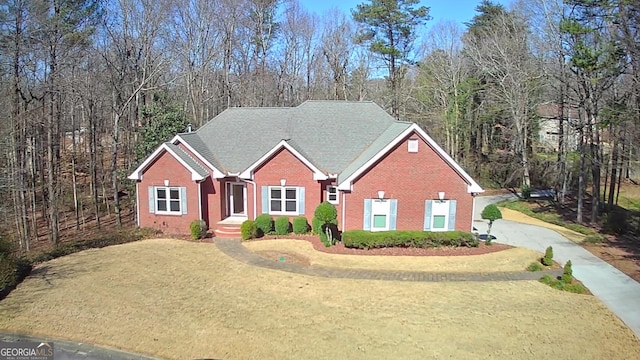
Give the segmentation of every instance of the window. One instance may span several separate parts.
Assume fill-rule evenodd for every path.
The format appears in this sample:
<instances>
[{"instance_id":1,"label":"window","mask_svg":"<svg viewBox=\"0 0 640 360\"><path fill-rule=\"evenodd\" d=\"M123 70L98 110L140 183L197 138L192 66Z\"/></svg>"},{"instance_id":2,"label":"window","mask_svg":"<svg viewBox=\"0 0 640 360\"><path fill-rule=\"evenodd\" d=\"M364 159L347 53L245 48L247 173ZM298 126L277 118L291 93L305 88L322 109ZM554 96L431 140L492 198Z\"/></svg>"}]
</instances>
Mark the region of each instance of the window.
<instances>
[{"instance_id":1,"label":"window","mask_svg":"<svg viewBox=\"0 0 640 360\"><path fill-rule=\"evenodd\" d=\"M180 214L182 213L181 202L181 192L180 188L176 187L155 187L156 203L156 213L173 213Z\"/></svg>"},{"instance_id":2,"label":"window","mask_svg":"<svg viewBox=\"0 0 640 360\"><path fill-rule=\"evenodd\" d=\"M408 142L408 152L411 153L417 153L418 151L418 146L419 144L418 139L409 139Z\"/></svg>"},{"instance_id":3,"label":"window","mask_svg":"<svg viewBox=\"0 0 640 360\"><path fill-rule=\"evenodd\" d=\"M372 213L371 222L371 231L380 231L389 230L389 226L390 204L391 202L387 200L372 199L371 213Z\"/></svg>"},{"instance_id":4,"label":"window","mask_svg":"<svg viewBox=\"0 0 640 360\"><path fill-rule=\"evenodd\" d=\"M326 200L330 203L335 205L339 203L339 199L338 194L337 187L332 185L328 185L326 188Z\"/></svg>"},{"instance_id":5,"label":"window","mask_svg":"<svg viewBox=\"0 0 640 360\"><path fill-rule=\"evenodd\" d=\"M270 213L298 214L298 208L299 204L298 197L298 187L269 187L269 197Z\"/></svg>"},{"instance_id":6,"label":"window","mask_svg":"<svg viewBox=\"0 0 640 360\"><path fill-rule=\"evenodd\" d=\"M373 228L378 229L386 229L387 225L386 226L387 223L386 218L387 220L387 215L374 215L373 218Z\"/></svg>"},{"instance_id":7,"label":"window","mask_svg":"<svg viewBox=\"0 0 640 360\"><path fill-rule=\"evenodd\" d=\"M434 215L433 218L433 229L435 230L440 229L444 229L445 227L446 219L446 215Z\"/></svg>"}]
</instances>

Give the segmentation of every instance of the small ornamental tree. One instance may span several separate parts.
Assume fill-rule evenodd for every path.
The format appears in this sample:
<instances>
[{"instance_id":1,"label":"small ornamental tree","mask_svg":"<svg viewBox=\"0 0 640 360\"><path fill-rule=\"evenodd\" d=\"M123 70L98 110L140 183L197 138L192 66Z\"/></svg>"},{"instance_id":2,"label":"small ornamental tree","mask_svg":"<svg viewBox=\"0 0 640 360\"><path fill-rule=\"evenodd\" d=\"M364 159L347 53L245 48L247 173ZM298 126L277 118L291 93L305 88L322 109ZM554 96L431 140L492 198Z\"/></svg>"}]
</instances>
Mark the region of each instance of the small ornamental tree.
<instances>
[{"instance_id":1,"label":"small ornamental tree","mask_svg":"<svg viewBox=\"0 0 640 360\"><path fill-rule=\"evenodd\" d=\"M567 284L571 284L573 281L572 269L572 265L571 260L568 260L565 265L563 271L564 269L563 274L561 278L563 282Z\"/></svg>"},{"instance_id":2,"label":"small ornamental tree","mask_svg":"<svg viewBox=\"0 0 640 360\"><path fill-rule=\"evenodd\" d=\"M333 234L331 230L332 227L329 225L337 225L337 211L334 205L326 201L320 204L319 204L314 213L314 222L320 226L320 236L323 241L325 245L329 246L334 244L334 239Z\"/></svg>"},{"instance_id":3,"label":"small ornamental tree","mask_svg":"<svg viewBox=\"0 0 640 360\"><path fill-rule=\"evenodd\" d=\"M542 260L543 265L548 266L554 265L553 264L553 250L551 246L550 246L546 248L545 254Z\"/></svg>"},{"instance_id":4,"label":"small ornamental tree","mask_svg":"<svg viewBox=\"0 0 640 360\"><path fill-rule=\"evenodd\" d=\"M492 226L494 221L501 219L502 219L502 215L500 211L496 205L494 204L488 204L483 210L481 214L482 219L487 220L489 221L487 233L487 238L491 240L491 236L490 234Z\"/></svg>"}]
</instances>

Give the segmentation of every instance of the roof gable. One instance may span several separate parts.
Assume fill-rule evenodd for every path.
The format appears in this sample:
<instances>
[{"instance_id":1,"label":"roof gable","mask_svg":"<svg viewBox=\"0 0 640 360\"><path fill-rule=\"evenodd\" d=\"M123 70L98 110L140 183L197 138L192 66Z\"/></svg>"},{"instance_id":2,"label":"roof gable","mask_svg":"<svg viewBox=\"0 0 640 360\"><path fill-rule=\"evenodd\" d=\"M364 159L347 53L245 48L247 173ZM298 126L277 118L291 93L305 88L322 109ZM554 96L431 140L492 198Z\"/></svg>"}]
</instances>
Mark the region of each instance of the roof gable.
<instances>
[{"instance_id":1,"label":"roof gable","mask_svg":"<svg viewBox=\"0 0 640 360\"><path fill-rule=\"evenodd\" d=\"M377 145L383 145L378 151L374 153L375 149L373 148L363 153L359 160L359 167L356 162L342 174L338 178L338 188L341 190L350 190L354 180L356 179L366 171L373 166L384 156L388 153L405 138L413 132L417 133L442 159L446 163L453 168L456 172L468 185L467 192L472 193L480 193L484 191L459 164L452 159L430 136L416 124L412 124L390 141L388 142L382 142Z\"/></svg>"},{"instance_id":2,"label":"roof gable","mask_svg":"<svg viewBox=\"0 0 640 360\"><path fill-rule=\"evenodd\" d=\"M142 180L143 173L149 165L163 153L167 152L189 171L191 172L191 177L193 181L200 181L205 179L210 173L187 153L175 144L169 143L163 143L132 172L128 177L130 180Z\"/></svg>"}]
</instances>

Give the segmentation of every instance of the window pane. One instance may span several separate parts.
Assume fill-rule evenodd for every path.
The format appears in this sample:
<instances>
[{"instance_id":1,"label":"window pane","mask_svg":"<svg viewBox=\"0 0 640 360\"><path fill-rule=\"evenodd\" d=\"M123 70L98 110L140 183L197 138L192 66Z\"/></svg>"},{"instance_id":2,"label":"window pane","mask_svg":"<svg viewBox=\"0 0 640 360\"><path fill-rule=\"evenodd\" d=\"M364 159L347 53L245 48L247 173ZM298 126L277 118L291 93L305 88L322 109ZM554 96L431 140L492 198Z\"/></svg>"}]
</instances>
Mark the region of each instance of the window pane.
<instances>
[{"instance_id":1,"label":"window pane","mask_svg":"<svg viewBox=\"0 0 640 360\"><path fill-rule=\"evenodd\" d=\"M164 188L157 188L156 190L157 194L157 198L160 199L166 199L166 189Z\"/></svg>"},{"instance_id":2,"label":"window pane","mask_svg":"<svg viewBox=\"0 0 640 360\"><path fill-rule=\"evenodd\" d=\"M274 199L281 199L282 197L281 193L281 189L279 188L271 188L271 198Z\"/></svg>"},{"instance_id":3,"label":"window pane","mask_svg":"<svg viewBox=\"0 0 640 360\"><path fill-rule=\"evenodd\" d=\"M433 217L433 228L436 229L443 229L445 226L446 215L436 215L434 216Z\"/></svg>"},{"instance_id":4,"label":"window pane","mask_svg":"<svg viewBox=\"0 0 640 360\"><path fill-rule=\"evenodd\" d=\"M180 206L180 201L172 200L170 202L170 211L179 212L181 211Z\"/></svg>"},{"instance_id":5,"label":"window pane","mask_svg":"<svg viewBox=\"0 0 640 360\"><path fill-rule=\"evenodd\" d=\"M174 200L178 200L180 197L179 193L179 189L170 189L170 199Z\"/></svg>"},{"instance_id":6,"label":"window pane","mask_svg":"<svg viewBox=\"0 0 640 360\"><path fill-rule=\"evenodd\" d=\"M327 200L330 201L336 201L337 199L337 194L328 194Z\"/></svg>"},{"instance_id":7,"label":"window pane","mask_svg":"<svg viewBox=\"0 0 640 360\"><path fill-rule=\"evenodd\" d=\"M158 200L157 203L157 211L167 211L167 204L165 200Z\"/></svg>"},{"instance_id":8,"label":"window pane","mask_svg":"<svg viewBox=\"0 0 640 360\"><path fill-rule=\"evenodd\" d=\"M295 212L296 210L296 201L287 200L285 205L286 209L285 211L290 212Z\"/></svg>"},{"instance_id":9,"label":"window pane","mask_svg":"<svg viewBox=\"0 0 640 360\"><path fill-rule=\"evenodd\" d=\"M274 212L278 212L282 210L281 205L281 201L279 200L271 200L270 205L270 211Z\"/></svg>"},{"instance_id":10,"label":"window pane","mask_svg":"<svg viewBox=\"0 0 640 360\"><path fill-rule=\"evenodd\" d=\"M295 200L297 196L297 189L286 189L286 199L293 200Z\"/></svg>"},{"instance_id":11,"label":"window pane","mask_svg":"<svg viewBox=\"0 0 640 360\"><path fill-rule=\"evenodd\" d=\"M376 228L386 228L386 215L374 215L373 220L373 227Z\"/></svg>"}]
</instances>

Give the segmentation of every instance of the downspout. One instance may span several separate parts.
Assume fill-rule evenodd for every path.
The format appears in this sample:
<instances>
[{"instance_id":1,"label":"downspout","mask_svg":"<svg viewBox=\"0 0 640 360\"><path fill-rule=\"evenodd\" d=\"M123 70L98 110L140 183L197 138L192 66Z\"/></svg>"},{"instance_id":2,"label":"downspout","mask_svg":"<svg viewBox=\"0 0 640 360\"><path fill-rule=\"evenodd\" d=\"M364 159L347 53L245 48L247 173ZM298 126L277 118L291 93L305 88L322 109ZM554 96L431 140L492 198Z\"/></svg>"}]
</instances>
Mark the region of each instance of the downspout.
<instances>
[{"instance_id":1,"label":"downspout","mask_svg":"<svg viewBox=\"0 0 640 360\"><path fill-rule=\"evenodd\" d=\"M342 231L345 231L346 227L345 220L346 222L346 193L343 191L341 191L342 193Z\"/></svg>"},{"instance_id":2,"label":"downspout","mask_svg":"<svg viewBox=\"0 0 640 360\"><path fill-rule=\"evenodd\" d=\"M202 202L203 200L201 196L201 181L199 181L198 183L197 181L198 187L198 200L199 220L203 220L202 207Z\"/></svg>"},{"instance_id":3,"label":"downspout","mask_svg":"<svg viewBox=\"0 0 640 360\"><path fill-rule=\"evenodd\" d=\"M253 192L253 219L255 220L257 216L257 197L256 199L257 194L257 190L256 188L257 186L255 182L250 180L244 179L245 182L248 183L252 184Z\"/></svg>"},{"instance_id":4,"label":"downspout","mask_svg":"<svg viewBox=\"0 0 640 360\"><path fill-rule=\"evenodd\" d=\"M470 231L473 233L474 227L474 223L476 211L476 198L477 196L472 193L472 219Z\"/></svg>"},{"instance_id":5,"label":"downspout","mask_svg":"<svg viewBox=\"0 0 640 360\"><path fill-rule=\"evenodd\" d=\"M140 226L140 204L139 199L140 195L139 188L139 181L136 181L136 223L139 228Z\"/></svg>"}]
</instances>

